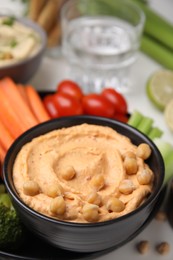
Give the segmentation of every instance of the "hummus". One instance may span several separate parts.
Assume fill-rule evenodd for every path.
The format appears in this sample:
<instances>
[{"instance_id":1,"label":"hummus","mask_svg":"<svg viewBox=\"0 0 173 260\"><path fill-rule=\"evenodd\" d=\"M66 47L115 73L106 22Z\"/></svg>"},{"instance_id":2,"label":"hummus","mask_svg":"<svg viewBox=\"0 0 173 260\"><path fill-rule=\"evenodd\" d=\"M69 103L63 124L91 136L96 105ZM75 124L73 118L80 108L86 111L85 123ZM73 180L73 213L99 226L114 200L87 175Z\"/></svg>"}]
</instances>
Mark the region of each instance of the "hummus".
<instances>
[{"instance_id":1,"label":"hummus","mask_svg":"<svg viewBox=\"0 0 173 260\"><path fill-rule=\"evenodd\" d=\"M13 178L16 189L24 203L35 210L45 215L62 220L80 223L102 221L113 219L129 213L141 205L152 191L153 181L154 174L144 160L151 155L149 152L147 156L142 156L143 150L133 144L130 139L122 135L111 128L104 126L84 124L53 131L35 138L30 142L24 145L16 157L13 169ZM147 149L151 152L149 146L146 144Z\"/></svg>"},{"instance_id":2,"label":"hummus","mask_svg":"<svg viewBox=\"0 0 173 260\"><path fill-rule=\"evenodd\" d=\"M40 42L40 38L37 32L30 27L25 25L21 23L13 17L9 17L3 16L4 17L0 17L0 67L15 63L33 55L37 52L41 45Z\"/></svg>"}]
</instances>

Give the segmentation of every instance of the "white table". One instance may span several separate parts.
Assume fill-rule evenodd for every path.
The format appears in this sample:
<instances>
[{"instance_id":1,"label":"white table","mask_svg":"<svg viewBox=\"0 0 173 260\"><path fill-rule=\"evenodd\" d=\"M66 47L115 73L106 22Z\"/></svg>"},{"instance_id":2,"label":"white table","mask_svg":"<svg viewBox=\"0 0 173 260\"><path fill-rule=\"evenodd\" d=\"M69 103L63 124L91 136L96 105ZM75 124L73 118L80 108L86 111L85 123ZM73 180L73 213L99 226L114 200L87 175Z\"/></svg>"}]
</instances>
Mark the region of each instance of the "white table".
<instances>
[{"instance_id":1,"label":"white table","mask_svg":"<svg viewBox=\"0 0 173 260\"><path fill-rule=\"evenodd\" d=\"M149 260L157 260L161 259L166 260L173 260L173 230L170 226L168 222L160 222L153 220L142 233L140 233L137 237L127 244L118 249L111 252L101 257L96 258L99 260L127 260L138 260L142 259ZM132 78L134 85L134 90L129 94L125 94L129 105L129 111L132 112L136 109L140 111L145 115L149 115L155 120L155 124L161 128L164 132L163 139L173 143L173 133L171 133L166 125L164 120L163 113L159 111L151 104L146 95L145 90L145 85L147 80L152 73L157 70L161 68L161 66L143 54L141 52L139 58L134 66L132 72ZM42 64L34 77L30 82L36 89L41 90L55 90L57 84L60 80L65 78L66 73L66 69L63 64L64 64L62 58L53 59L45 55ZM150 0L151 4L153 8L173 22L173 0ZM163 241L169 241L171 248L171 252L166 256L161 256L156 252L155 248L156 244ZM141 240L149 240L151 248L147 255L140 255L135 248L136 243ZM19 13L21 10L19 1L7 1L0 0L0 5L5 6L10 2L10 6L11 10L16 10L16 5Z\"/></svg>"}]
</instances>

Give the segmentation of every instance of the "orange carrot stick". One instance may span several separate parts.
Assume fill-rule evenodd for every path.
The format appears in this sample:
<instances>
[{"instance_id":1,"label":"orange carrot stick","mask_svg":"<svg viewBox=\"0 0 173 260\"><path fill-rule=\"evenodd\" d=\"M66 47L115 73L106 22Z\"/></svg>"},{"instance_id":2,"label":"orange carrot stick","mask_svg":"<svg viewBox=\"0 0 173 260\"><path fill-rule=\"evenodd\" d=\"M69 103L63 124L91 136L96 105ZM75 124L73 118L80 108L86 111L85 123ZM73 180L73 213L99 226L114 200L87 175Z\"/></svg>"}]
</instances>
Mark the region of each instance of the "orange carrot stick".
<instances>
[{"instance_id":1,"label":"orange carrot stick","mask_svg":"<svg viewBox=\"0 0 173 260\"><path fill-rule=\"evenodd\" d=\"M17 138L20 135L25 131L28 129L21 121L16 114L9 101L4 94L0 86L0 119L1 121L10 133L13 138Z\"/></svg>"},{"instance_id":2,"label":"orange carrot stick","mask_svg":"<svg viewBox=\"0 0 173 260\"><path fill-rule=\"evenodd\" d=\"M50 117L47 112L40 97L37 92L32 86L29 85L25 87L25 89L29 102L31 108L34 114L40 123L46 121L50 119Z\"/></svg>"},{"instance_id":3,"label":"orange carrot stick","mask_svg":"<svg viewBox=\"0 0 173 260\"><path fill-rule=\"evenodd\" d=\"M3 163L6 153L5 149L3 148L1 144L0 145L0 162Z\"/></svg>"},{"instance_id":4,"label":"orange carrot stick","mask_svg":"<svg viewBox=\"0 0 173 260\"><path fill-rule=\"evenodd\" d=\"M9 100L11 104L11 106L14 110L20 119L22 119L22 121L20 122L27 123L28 124L28 128L29 128L38 124L38 120L37 120L28 106L22 97L15 83L9 78L5 78L0 81L0 86L6 95L6 96Z\"/></svg>"},{"instance_id":5,"label":"orange carrot stick","mask_svg":"<svg viewBox=\"0 0 173 260\"><path fill-rule=\"evenodd\" d=\"M18 84L17 87L23 99L30 108L30 106L29 101L25 90L25 86L24 86L20 84Z\"/></svg>"},{"instance_id":6,"label":"orange carrot stick","mask_svg":"<svg viewBox=\"0 0 173 260\"><path fill-rule=\"evenodd\" d=\"M0 120L0 143L6 151L7 151L9 147L10 147L14 140L7 129L6 128Z\"/></svg>"}]
</instances>

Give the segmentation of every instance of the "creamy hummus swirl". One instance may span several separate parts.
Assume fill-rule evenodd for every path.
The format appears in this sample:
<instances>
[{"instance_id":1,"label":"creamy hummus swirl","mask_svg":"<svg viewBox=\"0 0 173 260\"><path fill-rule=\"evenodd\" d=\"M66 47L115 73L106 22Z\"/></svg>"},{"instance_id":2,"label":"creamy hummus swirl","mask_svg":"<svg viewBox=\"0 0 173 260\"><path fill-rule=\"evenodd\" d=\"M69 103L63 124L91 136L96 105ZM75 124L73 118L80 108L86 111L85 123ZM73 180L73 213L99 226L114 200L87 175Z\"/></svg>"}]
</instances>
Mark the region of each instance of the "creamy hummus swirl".
<instances>
[{"instance_id":1,"label":"creamy hummus swirl","mask_svg":"<svg viewBox=\"0 0 173 260\"><path fill-rule=\"evenodd\" d=\"M15 161L13 169L13 180L20 197L28 206L41 213L62 220L76 222L87 222L82 210L84 205L88 204L88 197L95 191L101 200L97 205L99 217L97 221L103 221L119 217L130 212L138 207L152 191L153 176L148 184L141 185L136 177L146 169L153 174L142 158L136 156L137 152L137 146L131 143L130 139L120 134L111 128L104 126L85 124L70 127L52 131L48 133L35 138L30 142L24 145L18 154ZM65 203L65 212L61 215L56 215L50 210L50 206L54 198L48 195L49 187L56 187L61 187L63 199ZM135 159L137 163L137 170L136 174L127 174L124 164L124 155L128 152L135 154ZM24 192L24 183L31 180L38 184L39 190L38 194L31 196ZM108 207L108 202L110 198L117 198L123 203L124 207L120 212L112 210ZM122 192L119 188L124 180L134 188L129 192ZM75 174L70 179L64 178L64 172L68 171L69 167L73 169ZM95 176L99 176L104 184L99 187L95 186L94 180Z\"/></svg>"}]
</instances>

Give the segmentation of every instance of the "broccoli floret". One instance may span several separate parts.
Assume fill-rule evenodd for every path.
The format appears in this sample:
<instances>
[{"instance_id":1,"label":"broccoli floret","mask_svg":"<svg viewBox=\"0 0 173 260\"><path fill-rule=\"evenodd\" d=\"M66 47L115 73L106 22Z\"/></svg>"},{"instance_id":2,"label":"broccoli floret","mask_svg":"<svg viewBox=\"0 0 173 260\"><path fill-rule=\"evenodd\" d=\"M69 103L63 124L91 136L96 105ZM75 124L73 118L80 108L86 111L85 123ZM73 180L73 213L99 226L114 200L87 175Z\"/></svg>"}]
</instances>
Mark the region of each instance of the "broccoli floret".
<instances>
[{"instance_id":1,"label":"broccoli floret","mask_svg":"<svg viewBox=\"0 0 173 260\"><path fill-rule=\"evenodd\" d=\"M10 199L8 194L6 193L0 195L0 249L7 249L5 248L12 249L16 249L20 244L22 240L23 234L23 227L18 215L17 214L16 210L13 208L12 203L10 205L9 201Z\"/></svg>"}]
</instances>

